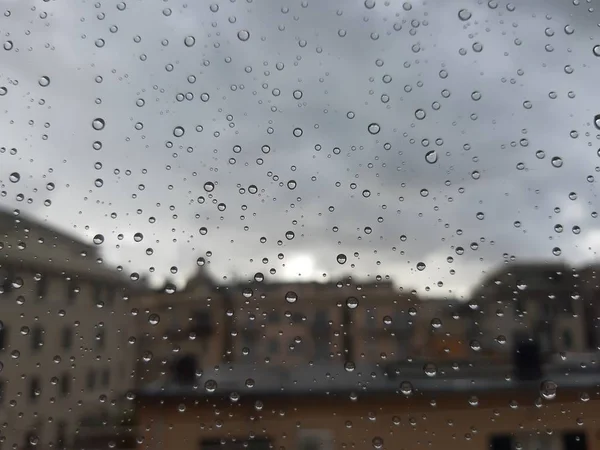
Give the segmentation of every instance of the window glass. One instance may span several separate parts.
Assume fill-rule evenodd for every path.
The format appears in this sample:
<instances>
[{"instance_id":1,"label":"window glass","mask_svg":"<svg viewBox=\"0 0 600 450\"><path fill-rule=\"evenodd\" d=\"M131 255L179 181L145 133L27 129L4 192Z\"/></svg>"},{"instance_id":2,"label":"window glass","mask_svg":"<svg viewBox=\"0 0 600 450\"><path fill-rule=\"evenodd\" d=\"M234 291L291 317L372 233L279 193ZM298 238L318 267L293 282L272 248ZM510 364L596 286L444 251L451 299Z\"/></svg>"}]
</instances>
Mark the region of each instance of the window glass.
<instances>
[{"instance_id":1,"label":"window glass","mask_svg":"<svg viewBox=\"0 0 600 450\"><path fill-rule=\"evenodd\" d=\"M146 450L259 449L281 450L496 449L592 449L600 446L600 228L598 183L600 175L600 8L596 0L96 0L90 1L4 0L0 12L0 449Z\"/></svg>"}]
</instances>

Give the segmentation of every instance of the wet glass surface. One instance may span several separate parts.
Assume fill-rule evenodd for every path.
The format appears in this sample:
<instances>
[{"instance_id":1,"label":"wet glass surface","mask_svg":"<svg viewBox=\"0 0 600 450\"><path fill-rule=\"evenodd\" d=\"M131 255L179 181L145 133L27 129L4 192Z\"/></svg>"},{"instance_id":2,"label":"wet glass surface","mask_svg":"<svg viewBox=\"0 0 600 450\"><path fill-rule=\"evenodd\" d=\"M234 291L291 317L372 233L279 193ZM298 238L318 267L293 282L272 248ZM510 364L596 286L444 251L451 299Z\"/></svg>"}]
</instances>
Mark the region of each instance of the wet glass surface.
<instances>
[{"instance_id":1,"label":"wet glass surface","mask_svg":"<svg viewBox=\"0 0 600 450\"><path fill-rule=\"evenodd\" d=\"M20 448L232 450L240 448L322 450L364 448L597 449L599 315L597 174L600 170L600 107L596 96L600 66L600 17L593 1L258 1L6 1L0 4L0 447Z\"/></svg>"}]
</instances>

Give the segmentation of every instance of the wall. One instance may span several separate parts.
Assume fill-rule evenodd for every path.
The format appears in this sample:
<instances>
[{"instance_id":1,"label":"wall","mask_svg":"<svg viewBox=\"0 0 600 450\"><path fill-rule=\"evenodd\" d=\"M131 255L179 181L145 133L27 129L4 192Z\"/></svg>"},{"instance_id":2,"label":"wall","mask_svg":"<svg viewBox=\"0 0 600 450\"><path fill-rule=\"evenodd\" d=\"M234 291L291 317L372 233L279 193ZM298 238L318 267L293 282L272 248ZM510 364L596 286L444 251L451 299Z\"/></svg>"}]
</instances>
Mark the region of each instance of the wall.
<instances>
[{"instance_id":1,"label":"wall","mask_svg":"<svg viewBox=\"0 0 600 450\"><path fill-rule=\"evenodd\" d=\"M519 431L526 434L539 430L542 434L551 429L557 437L560 430L586 432L589 450L600 449L599 433L600 401L597 397L587 402L580 401L577 393L563 393L559 392L557 399L543 402L542 407L533 406L537 396L536 392L494 394L479 398L479 406L469 406L467 395L436 397L436 406L431 405L432 398L405 398L396 394L382 398L359 398L355 403L346 396L337 399L283 398L257 399L265 404L258 412L253 399L241 400L239 404L228 402L200 399L198 406L188 399L167 399L161 406L156 399L141 399L138 411L141 429L147 429L140 450L160 449L199 450L199 440L232 437L247 439L252 432L256 437L267 436L272 439L275 449L295 450L297 435L308 430L331 430L333 437L333 449L374 448L373 438L383 438L383 449L405 449L428 448L449 450L488 449L491 434ZM517 408L508 407L511 400L519 403ZM580 419L584 425L578 425Z\"/></svg>"}]
</instances>

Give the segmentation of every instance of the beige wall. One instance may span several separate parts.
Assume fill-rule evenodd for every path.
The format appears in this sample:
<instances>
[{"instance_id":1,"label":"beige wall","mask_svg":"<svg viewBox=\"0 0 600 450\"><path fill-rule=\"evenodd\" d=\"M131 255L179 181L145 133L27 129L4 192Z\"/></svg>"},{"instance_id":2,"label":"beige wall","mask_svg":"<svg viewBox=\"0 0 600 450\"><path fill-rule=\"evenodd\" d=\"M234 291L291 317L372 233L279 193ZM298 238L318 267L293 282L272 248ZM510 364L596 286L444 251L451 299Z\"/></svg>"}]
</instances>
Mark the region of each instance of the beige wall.
<instances>
[{"instance_id":1,"label":"beige wall","mask_svg":"<svg viewBox=\"0 0 600 450\"><path fill-rule=\"evenodd\" d=\"M150 399L142 400L138 409L140 428L145 430L143 443L139 449L155 449L200 450L199 442L203 439L228 438L248 439L251 433L258 437L267 436L272 440L273 448L296 449L298 435L306 430L323 430L332 432L334 450L354 448L373 448L372 439L380 436L384 442L384 449L410 449L427 448L455 450L473 449L487 450L491 434L518 432L535 436L538 430L543 434L550 428L558 439L561 430L587 433L588 450L600 449L600 442L597 438L600 415L600 400L592 400L585 403L577 400L576 394L569 394L552 401L545 401L542 407L533 406L536 396L535 392L527 394L513 392L495 395L481 396L477 408L468 404L468 395L435 398L436 408L430 404L431 399L408 399L394 395L385 399L360 398L354 403L345 396L338 400L292 399L283 398L261 399L265 406L258 412L250 399L240 404L199 400L199 405L194 406L191 399L171 399L161 405ZM520 405L514 410L507 405L514 399ZM180 405L185 405L185 412L180 412ZM584 421L582 426L577 424L578 419Z\"/></svg>"},{"instance_id":2,"label":"beige wall","mask_svg":"<svg viewBox=\"0 0 600 450\"><path fill-rule=\"evenodd\" d=\"M0 318L4 326L5 347L0 353L3 369L0 374L4 387L0 412L0 421L9 425L1 431L6 438L5 449L14 444L23 446L26 432L33 431L43 443L55 440L59 422L65 422L67 438L72 438L79 421L84 416L104 412L115 415L124 408L132 407L123 403L124 392L134 387L133 369L135 358L134 347L126 342L137 333L131 326L131 299L126 301L114 281L100 278L74 278L71 286L80 290L73 301L68 301L69 282L63 274L47 271L43 275L47 284L47 291L43 298L38 297L35 271L20 269L15 273L25 281L23 287L1 295ZM35 326L43 329L43 346L36 349L32 347ZM72 329L72 346L66 350L62 345L63 329ZM63 375L70 379L70 393L64 396L59 392ZM40 395L30 400L31 380L39 379ZM102 288L100 299L104 302L103 308L98 306L93 287L97 282ZM95 374L95 387L91 390L87 385L87 376L92 370ZM104 346L100 346L96 336L104 332ZM115 289L113 300L107 297L109 286ZM109 374L107 384L103 379L105 371ZM106 395L106 401L99 400L101 395Z\"/></svg>"}]
</instances>

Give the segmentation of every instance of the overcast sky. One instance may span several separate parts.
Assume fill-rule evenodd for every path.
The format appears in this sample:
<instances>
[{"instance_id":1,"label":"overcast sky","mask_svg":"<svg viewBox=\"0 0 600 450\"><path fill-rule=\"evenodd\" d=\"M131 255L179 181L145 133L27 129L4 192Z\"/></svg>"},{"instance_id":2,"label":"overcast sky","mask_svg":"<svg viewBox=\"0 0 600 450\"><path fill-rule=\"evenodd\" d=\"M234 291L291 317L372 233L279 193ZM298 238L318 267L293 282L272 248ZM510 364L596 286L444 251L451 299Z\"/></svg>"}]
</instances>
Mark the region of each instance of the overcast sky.
<instances>
[{"instance_id":1,"label":"overcast sky","mask_svg":"<svg viewBox=\"0 0 600 450\"><path fill-rule=\"evenodd\" d=\"M3 1L0 94L0 183L3 207L18 209L89 241L99 233L105 238L100 247L110 268L122 263L128 272L147 273L153 266L155 281L163 279L175 265L179 282L195 270L198 257L205 257L214 276L251 278L258 271L271 278L332 280L344 274L366 279L389 275L399 286L437 295L464 296L489 268L502 263L508 254L521 261L535 258L581 264L595 260L600 241L597 194L599 130L594 127L594 116L600 113L598 88L600 15L585 2L530 0L510 3L477 1L245 1L81 1L73 2ZM337 262L339 253L347 256L344 265ZM135 242L134 233L143 233L143 241Z\"/></svg>"}]
</instances>

